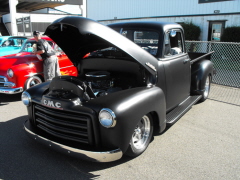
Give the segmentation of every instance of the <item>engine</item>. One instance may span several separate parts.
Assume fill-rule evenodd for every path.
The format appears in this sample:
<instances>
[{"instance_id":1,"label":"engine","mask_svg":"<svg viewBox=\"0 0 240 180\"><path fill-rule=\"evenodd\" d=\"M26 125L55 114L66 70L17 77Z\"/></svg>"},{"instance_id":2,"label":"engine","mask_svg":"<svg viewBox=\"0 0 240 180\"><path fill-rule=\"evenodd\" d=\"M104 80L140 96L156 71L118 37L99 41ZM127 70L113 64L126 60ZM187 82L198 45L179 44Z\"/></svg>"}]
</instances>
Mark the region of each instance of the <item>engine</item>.
<instances>
[{"instance_id":1,"label":"engine","mask_svg":"<svg viewBox=\"0 0 240 180\"><path fill-rule=\"evenodd\" d=\"M96 97L107 95L107 94L122 90L123 89L119 87L115 87L115 80L111 75L109 72L105 71L96 71L92 72L89 72L85 74L87 83L90 88L91 88L93 92Z\"/></svg>"},{"instance_id":2,"label":"engine","mask_svg":"<svg viewBox=\"0 0 240 180\"><path fill-rule=\"evenodd\" d=\"M123 74L116 73L111 74L110 72L104 71L91 71L85 73L84 78L80 78L71 76L60 76L53 78L49 86L49 91L45 94L45 98L59 98L72 101L78 101L79 103L91 100L92 99L110 94L125 89L131 88L132 81L128 74L125 74L125 76L123 79Z\"/></svg>"}]
</instances>

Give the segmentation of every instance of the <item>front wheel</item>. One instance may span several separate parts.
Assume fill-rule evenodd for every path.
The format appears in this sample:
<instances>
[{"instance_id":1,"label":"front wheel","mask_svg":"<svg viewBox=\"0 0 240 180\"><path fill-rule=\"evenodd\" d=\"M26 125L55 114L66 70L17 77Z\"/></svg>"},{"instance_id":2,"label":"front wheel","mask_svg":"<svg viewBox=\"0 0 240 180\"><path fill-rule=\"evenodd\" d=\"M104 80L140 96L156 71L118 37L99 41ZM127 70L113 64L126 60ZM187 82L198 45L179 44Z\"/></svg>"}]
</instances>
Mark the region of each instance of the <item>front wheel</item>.
<instances>
[{"instance_id":1,"label":"front wheel","mask_svg":"<svg viewBox=\"0 0 240 180\"><path fill-rule=\"evenodd\" d=\"M136 126L134 130L130 141L129 146L127 150L126 155L133 157L135 157L139 155L145 151L149 144L151 140L153 133L153 122L152 118L150 114L143 116Z\"/></svg>"},{"instance_id":2,"label":"front wheel","mask_svg":"<svg viewBox=\"0 0 240 180\"><path fill-rule=\"evenodd\" d=\"M36 76L33 76L31 77L26 81L25 86L25 90L38 84L42 83L42 82L41 78L40 78Z\"/></svg>"},{"instance_id":3,"label":"front wheel","mask_svg":"<svg viewBox=\"0 0 240 180\"><path fill-rule=\"evenodd\" d=\"M201 93L202 97L199 101L201 102L205 101L208 97L210 92L211 81L211 77L209 74L206 79L204 87L204 91Z\"/></svg>"}]
</instances>

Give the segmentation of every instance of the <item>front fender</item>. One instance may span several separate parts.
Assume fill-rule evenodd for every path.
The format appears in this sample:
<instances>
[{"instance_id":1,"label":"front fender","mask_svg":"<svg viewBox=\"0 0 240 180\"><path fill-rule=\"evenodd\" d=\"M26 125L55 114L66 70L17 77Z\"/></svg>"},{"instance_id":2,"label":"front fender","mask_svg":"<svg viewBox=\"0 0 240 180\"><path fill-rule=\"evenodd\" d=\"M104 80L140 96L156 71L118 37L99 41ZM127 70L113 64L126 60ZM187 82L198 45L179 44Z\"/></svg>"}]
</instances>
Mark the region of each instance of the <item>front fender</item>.
<instances>
[{"instance_id":1,"label":"front fender","mask_svg":"<svg viewBox=\"0 0 240 180\"><path fill-rule=\"evenodd\" d=\"M9 81L14 82L16 85L16 87L22 87L24 88L26 80L30 77L36 74L38 74L40 68L38 63L34 63L26 64L28 63L23 63L11 67L14 73L14 76L11 78L9 78Z\"/></svg>"},{"instance_id":2,"label":"front fender","mask_svg":"<svg viewBox=\"0 0 240 180\"><path fill-rule=\"evenodd\" d=\"M202 60L193 64L191 68L191 94L195 94L193 95L199 94L199 92L203 91L205 87L205 82L208 75L213 76L213 63L209 60Z\"/></svg>"},{"instance_id":3,"label":"front fender","mask_svg":"<svg viewBox=\"0 0 240 180\"><path fill-rule=\"evenodd\" d=\"M164 129L166 125L166 108L165 97L163 92L160 88L156 87L140 87L136 88L125 90L102 97L97 98L86 103L86 107L87 106L94 109L98 114L102 108L109 108L115 113L117 121L116 126L112 128L105 128L100 125L100 134L102 145L106 147L117 147L121 149L124 153L127 149L133 132L137 124L144 115L153 112L157 115L158 126L162 129ZM156 127L154 128L160 128Z\"/></svg>"}]
</instances>

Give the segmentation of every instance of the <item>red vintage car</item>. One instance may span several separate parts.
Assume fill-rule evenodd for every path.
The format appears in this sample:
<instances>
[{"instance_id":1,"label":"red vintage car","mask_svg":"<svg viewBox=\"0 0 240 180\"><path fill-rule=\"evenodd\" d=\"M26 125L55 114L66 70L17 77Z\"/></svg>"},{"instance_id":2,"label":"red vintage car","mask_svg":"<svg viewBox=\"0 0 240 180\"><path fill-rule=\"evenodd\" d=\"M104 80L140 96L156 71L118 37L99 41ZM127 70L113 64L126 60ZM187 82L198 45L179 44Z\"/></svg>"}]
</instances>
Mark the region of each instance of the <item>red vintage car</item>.
<instances>
[{"instance_id":1,"label":"red vintage car","mask_svg":"<svg viewBox=\"0 0 240 180\"><path fill-rule=\"evenodd\" d=\"M38 59L36 55L33 54L33 45L37 43L34 38L27 40L19 53L0 57L0 93L11 94L19 93L31 87L41 83L44 81L43 74L43 62ZM48 37L41 37L46 40L47 40L57 53L61 75L77 76L78 72L76 68L68 58L66 54L59 48L57 44Z\"/></svg>"}]
</instances>

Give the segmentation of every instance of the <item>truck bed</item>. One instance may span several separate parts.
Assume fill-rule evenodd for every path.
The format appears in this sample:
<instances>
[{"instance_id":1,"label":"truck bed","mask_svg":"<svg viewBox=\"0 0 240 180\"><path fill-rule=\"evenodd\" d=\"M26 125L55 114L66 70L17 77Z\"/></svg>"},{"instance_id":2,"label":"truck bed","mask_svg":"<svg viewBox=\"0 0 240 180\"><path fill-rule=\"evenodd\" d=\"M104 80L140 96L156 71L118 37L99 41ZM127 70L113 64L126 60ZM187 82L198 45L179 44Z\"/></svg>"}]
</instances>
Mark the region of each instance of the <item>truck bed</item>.
<instances>
[{"instance_id":1,"label":"truck bed","mask_svg":"<svg viewBox=\"0 0 240 180\"><path fill-rule=\"evenodd\" d=\"M213 51L212 51L208 53L193 52L188 52L188 54L191 60L191 64L192 64L197 61L204 59L202 58L210 60L211 54L215 52Z\"/></svg>"}]
</instances>

